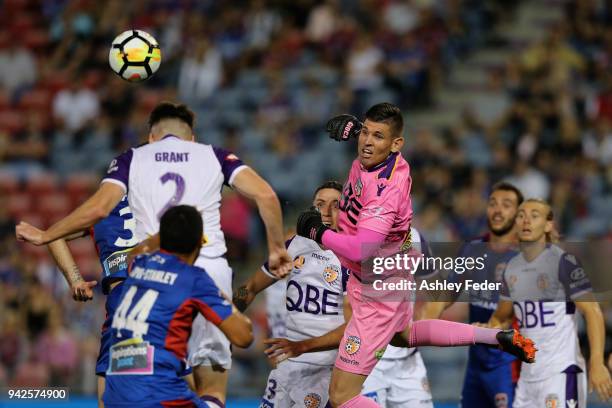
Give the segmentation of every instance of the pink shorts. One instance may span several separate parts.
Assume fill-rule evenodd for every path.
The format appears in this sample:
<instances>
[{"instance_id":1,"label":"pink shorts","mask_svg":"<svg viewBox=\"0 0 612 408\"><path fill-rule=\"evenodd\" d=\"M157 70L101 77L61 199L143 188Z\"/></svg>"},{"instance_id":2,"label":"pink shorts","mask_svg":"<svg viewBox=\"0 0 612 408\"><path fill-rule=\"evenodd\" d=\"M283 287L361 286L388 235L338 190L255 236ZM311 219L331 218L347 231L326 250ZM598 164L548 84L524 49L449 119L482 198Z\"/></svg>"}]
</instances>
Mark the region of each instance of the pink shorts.
<instances>
[{"instance_id":1,"label":"pink shorts","mask_svg":"<svg viewBox=\"0 0 612 408\"><path fill-rule=\"evenodd\" d=\"M363 284L351 273L347 287L347 291L352 309L352 316L346 327L335 364L336 367L344 371L357 374L369 375L376 364L383 354L386 347L395 334L405 329L410 323L412 319L413 309L407 293L403 296L398 296L397 292L373 292L370 284ZM384 282L394 280L390 278Z\"/></svg>"}]
</instances>

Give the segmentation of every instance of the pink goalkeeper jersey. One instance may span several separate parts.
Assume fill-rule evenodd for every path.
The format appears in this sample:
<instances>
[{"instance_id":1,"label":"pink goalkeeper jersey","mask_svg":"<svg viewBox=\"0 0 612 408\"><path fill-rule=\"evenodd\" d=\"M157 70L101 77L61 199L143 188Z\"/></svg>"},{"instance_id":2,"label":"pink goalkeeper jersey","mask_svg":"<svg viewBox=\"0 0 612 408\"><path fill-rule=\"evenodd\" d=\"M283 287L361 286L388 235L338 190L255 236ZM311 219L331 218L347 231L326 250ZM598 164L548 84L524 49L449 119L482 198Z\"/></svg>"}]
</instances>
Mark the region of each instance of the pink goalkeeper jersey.
<instances>
[{"instance_id":1,"label":"pink goalkeeper jersey","mask_svg":"<svg viewBox=\"0 0 612 408\"><path fill-rule=\"evenodd\" d=\"M344 186L340 204L340 211L338 223L340 234L355 235L360 227L387 235L385 242L398 242L397 250L405 243L409 243L410 227L413 212L410 195L411 187L410 167L399 151L390 155L384 162L369 170L365 169L356 158L353 162L348 179ZM355 272L361 272L360 263L339 256L342 265Z\"/></svg>"}]
</instances>

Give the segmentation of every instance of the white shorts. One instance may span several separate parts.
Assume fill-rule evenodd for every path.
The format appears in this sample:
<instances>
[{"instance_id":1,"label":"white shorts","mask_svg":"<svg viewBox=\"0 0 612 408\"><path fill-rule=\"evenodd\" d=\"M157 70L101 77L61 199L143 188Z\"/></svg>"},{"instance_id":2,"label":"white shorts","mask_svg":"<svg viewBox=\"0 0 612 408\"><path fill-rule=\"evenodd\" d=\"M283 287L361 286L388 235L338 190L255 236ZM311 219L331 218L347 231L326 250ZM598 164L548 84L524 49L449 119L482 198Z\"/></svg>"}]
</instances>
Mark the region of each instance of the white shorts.
<instances>
[{"instance_id":1,"label":"white shorts","mask_svg":"<svg viewBox=\"0 0 612 408\"><path fill-rule=\"evenodd\" d=\"M363 384L362 394L373 399L383 408L433 408L432 396L429 387L425 365L419 352L415 351L411 356L399 359L381 359Z\"/></svg>"},{"instance_id":2,"label":"white shorts","mask_svg":"<svg viewBox=\"0 0 612 408\"><path fill-rule=\"evenodd\" d=\"M324 408L328 401L330 383L333 365L323 366L286 360L280 363L277 368L271 371L268 380L262 400L260 404L260 408Z\"/></svg>"},{"instance_id":3,"label":"white shorts","mask_svg":"<svg viewBox=\"0 0 612 408\"><path fill-rule=\"evenodd\" d=\"M587 379L585 370L580 368L576 365L572 365L562 372L554 375L542 381L525 381L523 377L520 377L517 385L513 404L513 408L580 408L586 407L587 393Z\"/></svg>"},{"instance_id":4,"label":"white shorts","mask_svg":"<svg viewBox=\"0 0 612 408\"><path fill-rule=\"evenodd\" d=\"M193 322L192 333L188 345L189 354L188 361L189 365L193 367L201 365L206 366L220 366L226 369L231 369L231 358L230 343L226 336L213 324L205 319L200 313ZM231 299L232 293L232 271L226 259L222 257L216 258L207 258L200 256L195 263L196 266L204 268L222 292Z\"/></svg>"}]
</instances>

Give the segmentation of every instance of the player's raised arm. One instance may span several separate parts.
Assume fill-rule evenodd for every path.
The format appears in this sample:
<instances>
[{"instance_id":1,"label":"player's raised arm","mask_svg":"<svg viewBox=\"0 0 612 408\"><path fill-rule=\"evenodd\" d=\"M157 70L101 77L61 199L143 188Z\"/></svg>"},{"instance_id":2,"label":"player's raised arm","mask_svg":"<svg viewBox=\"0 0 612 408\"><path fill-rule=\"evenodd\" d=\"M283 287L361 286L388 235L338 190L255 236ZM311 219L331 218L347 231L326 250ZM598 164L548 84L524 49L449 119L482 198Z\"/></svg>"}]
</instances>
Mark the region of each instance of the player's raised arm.
<instances>
[{"instance_id":1,"label":"player's raised arm","mask_svg":"<svg viewBox=\"0 0 612 408\"><path fill-rule=\"evenodd\" d=\"M83 278L67 244L65 239L59 239L48 244L48 249L50 253L69 286L74 301L87 301L93 299L93 287L98 283L95 281L85 281ZM84 236L85 231L71 235L68 239L73 239Z\"/></svg>"},{"instance_id":2,"label":"player's raised arm","mask_svg":"<svg viewBox=\"0 0 612 408\"><path fill-rule=\"evenodd\" d=\"M18 240L29 242L35 245L44 245L56 240L86 229L92 226L101 219L106 217L121 200L125 193L122 187L113 183L102 183L96 193L66 217L55 224L45 231L37 228L29 224L22 221L16 227L16 236Z\"/></svg>"},{"instance_id":3,"label":"player's raised arm","mask_svg":"<svg viewBox=\"0 0 612 408\"><path fill-rule=\"evenodd\" d=\"M285 276L290 272L292 264L284 244L283 233L282 213L280 203L276 194L269 184L253 170L247 167L238 173L234 178L231 184L240 194L255 201L260 215L265 225L269 252L269 268L272 274L281 278Z\"/></svg>"}]
</instances>

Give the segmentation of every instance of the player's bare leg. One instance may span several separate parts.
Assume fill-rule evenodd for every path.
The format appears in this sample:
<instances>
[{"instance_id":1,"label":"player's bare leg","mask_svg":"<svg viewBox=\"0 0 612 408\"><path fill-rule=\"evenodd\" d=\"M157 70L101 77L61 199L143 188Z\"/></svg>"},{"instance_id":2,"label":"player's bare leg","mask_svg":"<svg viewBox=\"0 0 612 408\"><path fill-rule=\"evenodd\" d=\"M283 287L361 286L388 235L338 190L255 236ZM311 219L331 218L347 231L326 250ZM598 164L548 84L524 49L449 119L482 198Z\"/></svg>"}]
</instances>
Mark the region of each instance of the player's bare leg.
<instances>
[{"instance_id":1,"label":"player's bare leg","mask_svg":"<svg viewBox=\"0 0 612 408\"><path fill-rule=\"evenodd\" d=\"M329 393L329 403L334 408L345 407L361 407L365 408L372 407L380 407L373 400L361 395L362 386L368 376L346 372L334 366L331 379ZM358 397L361 401L353 401ZM353 402L349 405L345 404Z\"/></svg>"},{"instance_id":2,"label":"player's bare leg","mask_svg":"<svg viewBox=\"0 0 612 408\"><path fill-rule=\"evenodd\" d=\"M104 408L104 404L102 398L104 392L105 386L105 377L101 376L97 376L97 387L98 407L100 408Z\"/></svg>"},{"instance_id":3,"label":"player's bare leg","mask_svg":"<svg viewBox=\"0 0 612 408\"><path fill-rule=\"evenodd\" d=\"M205 366L201 365L193 368L193 374L195 382L196 394L201 397L209 396L215 398L225 404L226 399L228 375L228 370L225 369L219 366Z\"/></svg>"}]
</instances>

